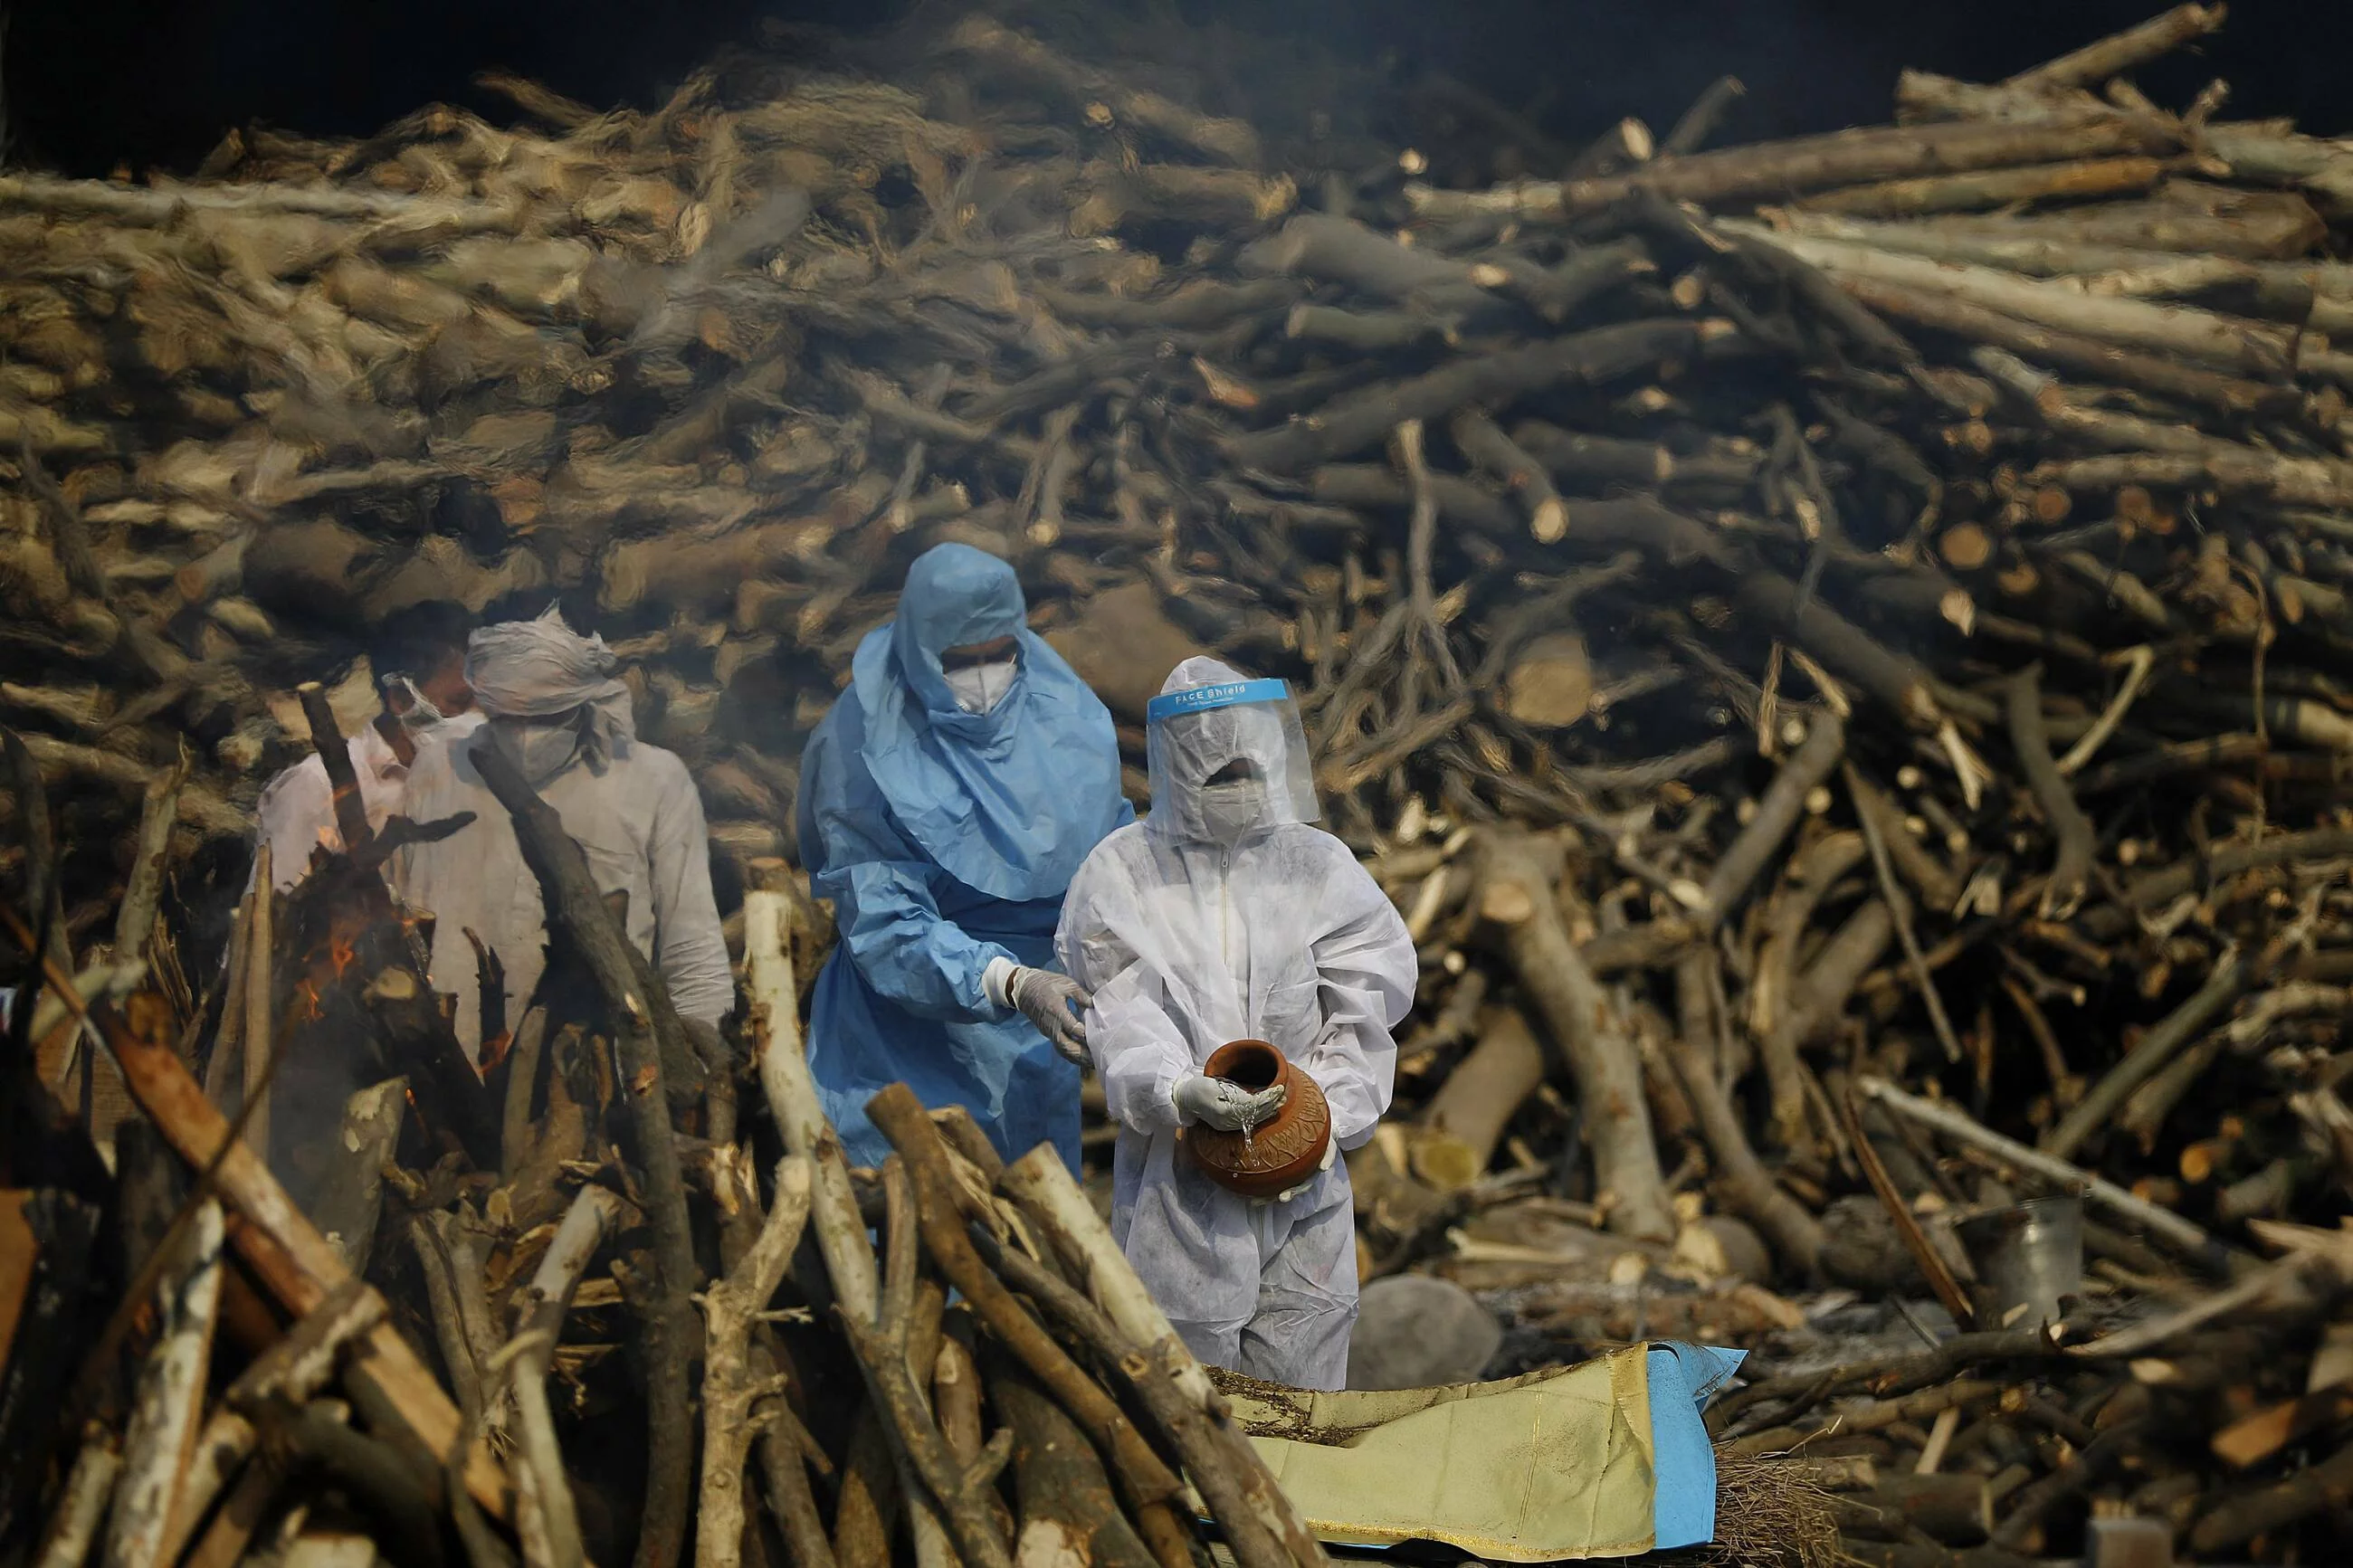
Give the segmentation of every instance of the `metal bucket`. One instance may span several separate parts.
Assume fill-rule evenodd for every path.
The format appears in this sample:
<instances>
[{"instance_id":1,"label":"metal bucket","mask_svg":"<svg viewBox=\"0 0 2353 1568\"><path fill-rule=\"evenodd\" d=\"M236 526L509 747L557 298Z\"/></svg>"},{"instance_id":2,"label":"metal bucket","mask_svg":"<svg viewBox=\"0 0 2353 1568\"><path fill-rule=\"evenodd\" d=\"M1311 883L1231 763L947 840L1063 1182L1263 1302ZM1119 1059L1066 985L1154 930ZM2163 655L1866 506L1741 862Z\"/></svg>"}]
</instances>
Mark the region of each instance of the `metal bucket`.
<instances>
[{"instance_id":1,"label":"metal bucket","mask_svg":"<svg viewBox=\"0 0 2353 1568\"><path fill-rule=\"evenodd\" d=\"M1957 1230L1978 1271L1986 1327L2030 1326L2059 1321L2064 1314L2064 1299L2080 1293L2083 1281L2083 1213L2080 1200L2073 1195L2035 1199L1961 1222Z\"/></svg>"}]
</instances>

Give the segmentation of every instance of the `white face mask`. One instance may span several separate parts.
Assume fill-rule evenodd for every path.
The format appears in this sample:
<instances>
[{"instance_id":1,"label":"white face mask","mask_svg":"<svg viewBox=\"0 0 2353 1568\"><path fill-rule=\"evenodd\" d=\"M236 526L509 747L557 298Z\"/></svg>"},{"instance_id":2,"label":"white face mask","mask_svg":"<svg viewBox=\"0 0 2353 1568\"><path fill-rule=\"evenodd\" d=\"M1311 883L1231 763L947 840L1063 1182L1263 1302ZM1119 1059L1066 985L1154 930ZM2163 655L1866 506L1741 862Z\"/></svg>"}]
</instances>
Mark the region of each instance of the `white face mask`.
<instances>
[{"instance_id":1,"label":"white face mask","mask_svg":"<svg viewBox=\"0 0 2353 1568\"><path fill-rule=\"evenodd\" d=\"M386 691L398 690L407 696L409 706L396 716L398 722L411 731L422 733L438 728L447 722L447 716L405 675L395 675L385 682Z\"/></svg>"},{"instance_id":2,"label":"white face mask","mask_svg":"<svg viewBox=\"0 0 2353 1568\"><path fill-rule=\"evenodd\" d=\"M958 707L968 714L984 715L993 710L1009 690L1018 671L1018 658L1008 658L944 671L944 678Z\"/></svg>"},{"instance_id":3,"label":"white face mask","mask_svg":"<svg viewBox=\"0 0 2353 1568\"><path fill-rule=\"evenodd\" d=\"M1236 843L1263 823L1266 814L1266 795L1261 782L1252 778L1204 785L1198 793L1198 804L1204 832L1214 841L1229 845Z\"/></svg>"},{"instance_id":4,"label":"white face mask","mask_svg":"<svg viewBox=\"0 0 2353 1568\"><path fill-rule=\"evenodd\" d=\"M534 787L542 786L567 766L580 749L581 736L576 715L569 714L548 719L503 716L489 721L486 727L491 740Z\"/></svg>"}]
</instances>

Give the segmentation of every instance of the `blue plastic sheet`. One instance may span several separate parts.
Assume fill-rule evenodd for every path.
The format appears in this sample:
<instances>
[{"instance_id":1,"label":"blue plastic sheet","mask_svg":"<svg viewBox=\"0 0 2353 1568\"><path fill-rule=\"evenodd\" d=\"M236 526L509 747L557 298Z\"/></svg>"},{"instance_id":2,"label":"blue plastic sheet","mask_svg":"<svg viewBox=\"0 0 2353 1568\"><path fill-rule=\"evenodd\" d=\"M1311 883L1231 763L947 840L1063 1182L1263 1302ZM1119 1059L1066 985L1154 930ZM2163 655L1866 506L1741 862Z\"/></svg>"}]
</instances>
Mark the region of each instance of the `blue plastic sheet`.
<instances>
[{"instance_id":1,"label":"blue plastic sheet","mask_svg":"<svg viewBox=\"0 0 2353 1568\"><path fill-rule=\"evenodd\" d=\"M1706 1543L1714 1539L1716 1490L1713 1447L1701 1415L1709 1398L1741 1366L1746 1352L1672 1342L1653 1345L1646 1359L1653 1437L1655 1551Z\"/></svg>"}]
</instances>

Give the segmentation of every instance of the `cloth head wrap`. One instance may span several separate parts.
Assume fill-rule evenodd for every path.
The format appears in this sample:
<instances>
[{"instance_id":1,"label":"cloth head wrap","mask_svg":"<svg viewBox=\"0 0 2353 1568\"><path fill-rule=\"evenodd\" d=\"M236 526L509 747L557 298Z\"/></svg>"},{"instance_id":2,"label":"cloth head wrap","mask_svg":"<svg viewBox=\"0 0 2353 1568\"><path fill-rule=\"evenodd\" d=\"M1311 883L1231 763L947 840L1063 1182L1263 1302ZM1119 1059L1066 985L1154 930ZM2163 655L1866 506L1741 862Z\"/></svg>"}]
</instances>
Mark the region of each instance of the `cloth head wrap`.
<instances>
[{"instance_id":1,"label":"cloth head wrap","mask_svg":"<svg viewBox=\"0 0 2353 1568\"><path fill-rule=\"evenodd\" d=\"M600 637L583 637L566 626L556 605L534 620L494 624L475 631L469 639L466 676L478 705L496 731L512 735L569 728L575 731L592 766L601 768L612 754L617 742L635 735L631 702L627 687L617 677L617 660Z\"/></svg>"}]
</instances>

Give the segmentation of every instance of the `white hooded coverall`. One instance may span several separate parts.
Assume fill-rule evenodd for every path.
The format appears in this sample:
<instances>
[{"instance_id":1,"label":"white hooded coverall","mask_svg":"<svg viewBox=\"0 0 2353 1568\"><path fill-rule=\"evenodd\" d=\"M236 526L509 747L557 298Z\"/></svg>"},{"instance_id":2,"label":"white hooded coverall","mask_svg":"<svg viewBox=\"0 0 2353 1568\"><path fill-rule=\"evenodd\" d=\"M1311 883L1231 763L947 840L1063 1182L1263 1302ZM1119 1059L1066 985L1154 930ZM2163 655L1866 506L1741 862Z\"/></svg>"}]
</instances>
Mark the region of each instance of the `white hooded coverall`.
<instances>
[{"instance_id":1,"label":"white hooded coverall","mask_svg":"<svg viewBox=\"0 0 2353 1568\"><path fill-rule=\"evenodd\" d=\"M1391 1031L1409 1008L1418 970L1413 944L1391 902L1338 839L1302 820L1314 810L1292 782L1295 729L1261 705L1189 713L1154 727L1154 814L1104 839L1072 880L1057 936L1059 962L1093 997L1087 1036L1118 1132L1112 1228L1130 1260L1196 1356L1251 1376L1314 1390L1343 1387L1358 1291L1349 1179L1337 1159L1284 1200L1247 1199L1215 1184L1179 1151L1174 1089L1229 1039L1268 1039L1322 1089L1342 1152L1367 1142L1390 1100L1396 1051ZM1256 809L1238 813L1230 789L1212 805L1204 785L1239 757L1256 777ZM1163 693L1240 679L1226 666L1200 658L1177 666Z\"/></svg>"}]
</instances>

